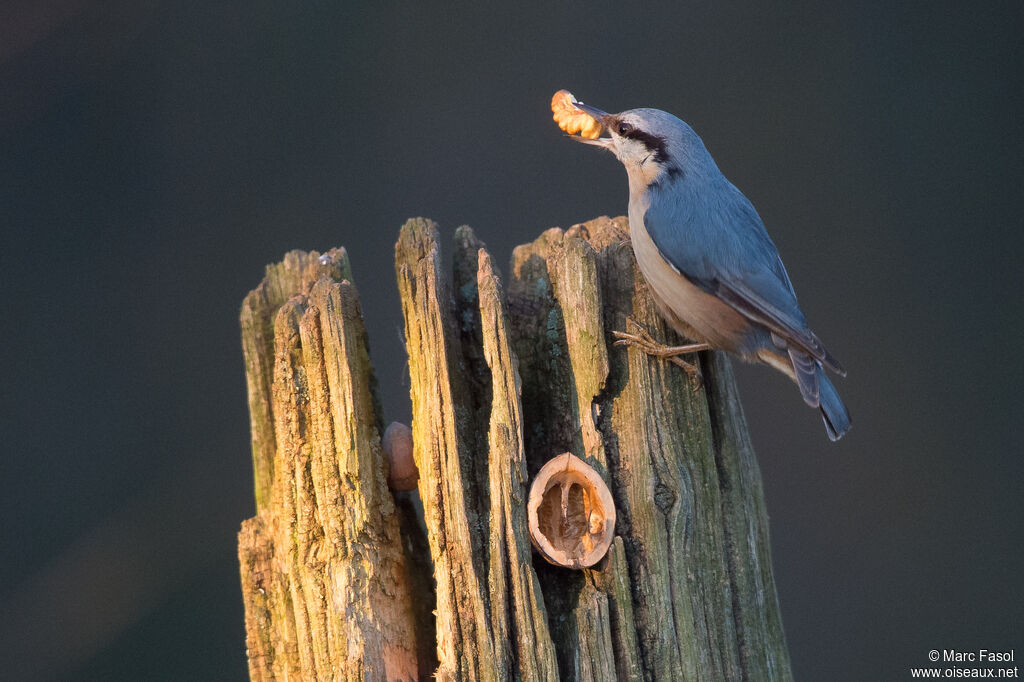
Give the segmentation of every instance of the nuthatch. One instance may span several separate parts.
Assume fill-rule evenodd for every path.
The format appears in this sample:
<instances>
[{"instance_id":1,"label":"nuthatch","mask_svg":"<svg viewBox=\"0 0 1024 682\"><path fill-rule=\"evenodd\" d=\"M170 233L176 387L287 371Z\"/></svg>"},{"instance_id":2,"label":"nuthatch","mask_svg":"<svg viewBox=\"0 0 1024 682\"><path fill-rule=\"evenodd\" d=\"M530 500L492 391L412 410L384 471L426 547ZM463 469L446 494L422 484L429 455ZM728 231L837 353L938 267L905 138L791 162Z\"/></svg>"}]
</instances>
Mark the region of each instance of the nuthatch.
<instances>
[{"instance_id":1,"label":"nuthatch","mask_svg":"<svg viewBox=\"0 0 1024 682\"><path fill-rule=\"evenodd\" d=\"M630 241L639 265L662 315L677 332L699 343L672 347L655 343L644 331L637 334L615 333L620 342L635 345L655 356L672 357L705 349L726 349L746 361L763 362L790 376L797 384L806 404L820 409L830 440L839 440L852 426L849 414L822 366L845 376L845 371L808 327L780 257L752 203L721 173L699 136L685 122L664 111L646 108L611 114L578 102L576 106L600 122L609 135L598 139L572 138L610 151L624 164L628 176Z\"/></svg>"}]
</instances>

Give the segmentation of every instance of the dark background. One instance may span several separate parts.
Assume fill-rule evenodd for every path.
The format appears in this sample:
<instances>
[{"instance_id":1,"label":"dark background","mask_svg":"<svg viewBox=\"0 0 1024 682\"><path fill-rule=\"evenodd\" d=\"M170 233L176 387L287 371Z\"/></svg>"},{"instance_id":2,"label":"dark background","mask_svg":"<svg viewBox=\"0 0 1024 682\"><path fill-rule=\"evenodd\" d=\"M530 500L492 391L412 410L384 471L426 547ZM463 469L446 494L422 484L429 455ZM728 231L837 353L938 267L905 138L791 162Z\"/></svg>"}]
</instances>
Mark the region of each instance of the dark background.
<instances>
[{"instance_id":1,"label":"dark background","mask_svg":"<svg viewBox=\"0 0 1024 682\"><path fill-rule=\"evenodd\" d=\"M242 297L286 250L348 246L368 323L388 421L410 412L392 255L398 228L408 216L439 220L446 245L456 225L470 223L504 264L512 248L547 228L626 212L626 175L613 157L566 141L549 118L549 96L562 86L607 111L654 105L692 123L726 173L755 203L785 259L809 320L850 373L837 383L854 416L854 430L835 445L786 379L763 368L742 368L740 382L771 512L775 572L795 675L802 680L905 680L931 649L1024 649L1021 460L1022 302L1022 9L1015 2L793 3L602 4L420 8L384 2L363 10L328 2L179 3L16 0L0 8L0 189L3 380L0 392L0 667L6 679L243 679L247 672L234 534L253 509L247 411L237 316Z\"/></svg>"}]
</instances>

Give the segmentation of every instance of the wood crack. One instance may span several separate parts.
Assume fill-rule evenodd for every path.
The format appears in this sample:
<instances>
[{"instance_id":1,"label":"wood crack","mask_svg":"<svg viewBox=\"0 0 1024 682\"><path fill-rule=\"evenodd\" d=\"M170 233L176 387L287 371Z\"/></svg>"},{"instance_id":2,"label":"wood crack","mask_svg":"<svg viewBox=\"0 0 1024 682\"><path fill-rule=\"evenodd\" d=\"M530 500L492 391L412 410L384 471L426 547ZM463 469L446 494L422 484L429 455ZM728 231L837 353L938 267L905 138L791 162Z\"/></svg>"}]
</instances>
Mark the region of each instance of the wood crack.
<instances>
[{"instance_id":1,"label":"wood crack","mask_svg":"<svg viewBox=\"0 0 1024 682\"><path fill-rule=\"evenodd\" d=\"M633 318L656 338L672 339L634 263L625 218L601 218L563 230L552 228L514 251L505 284L484 245L465 226L455 232L453 273L442 273L437 225L423 219L412 219L402 228L394 255L406 340L418 491L393 493L386 487L380 441L382 421L356 292L345 252L289 254L245 300L241 317L252 430L257 516L245 522L238 538L250 672L253 680L313 679L510 681L515 680L792 680L771 569L767 517L760 477L727 358L717 353L701 355L705 389L695 392L681 370L637 351L611 346L611 333ZM607 554L590 568L575 570L547 565L531 549L526 514L528 485L547 460L568 451L592 467L610 489L616 521ZM591 522L595 507L571 495L573 508Z\"/></svg>"}]
</instances>

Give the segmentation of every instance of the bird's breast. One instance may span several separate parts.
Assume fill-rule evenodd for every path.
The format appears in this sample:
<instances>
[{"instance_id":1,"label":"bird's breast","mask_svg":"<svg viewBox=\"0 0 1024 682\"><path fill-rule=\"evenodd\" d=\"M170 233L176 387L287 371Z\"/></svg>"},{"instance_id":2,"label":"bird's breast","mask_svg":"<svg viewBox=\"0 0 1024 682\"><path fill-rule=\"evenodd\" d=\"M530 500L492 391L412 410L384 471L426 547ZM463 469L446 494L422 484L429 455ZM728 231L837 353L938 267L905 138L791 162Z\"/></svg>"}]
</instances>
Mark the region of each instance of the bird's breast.
<instances>
[{"instance_id":1,"label":"bird's breast","mask_svg":"<svg viewBox=\"0 0 1024 682\"><path fill-rule=\"evenodd\" d=\"M648 205L642 197L638 200L631 200L629 208L630 240L640 269L664 318L679 333L695 341L707 343L713 347L745 354L750 328L749 322L733 308L716 297L702 290L677 271L663 256L647 231L643 221Z\"/></svg>"}]
</instances>

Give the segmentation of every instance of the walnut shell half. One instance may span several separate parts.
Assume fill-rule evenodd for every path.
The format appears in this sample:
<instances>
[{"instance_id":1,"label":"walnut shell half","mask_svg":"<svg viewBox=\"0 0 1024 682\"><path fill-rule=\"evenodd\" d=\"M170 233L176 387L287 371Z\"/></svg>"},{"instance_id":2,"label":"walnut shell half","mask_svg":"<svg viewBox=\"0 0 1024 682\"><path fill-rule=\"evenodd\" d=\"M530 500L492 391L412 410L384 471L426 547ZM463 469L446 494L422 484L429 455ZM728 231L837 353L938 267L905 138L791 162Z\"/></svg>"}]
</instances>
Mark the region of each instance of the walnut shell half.
<instances>
[{"instance_id":1,"label":"walnut shell half","mask_svg":"<svg viewBox=\"0 0 1024 682\"><path fill-rule=\"evenodd\" d=\"M412 433L409 426L393 421L387 428L382 438L382 447L387 465L387 482L390 489L397 492L404 492L416 490L419 476L413 455L413 446Z\"/></svg>"},{"instance_id":2,"label":"walnut shell half","mask_svg":"<svg viewBox=\"0 0 1024 682\"><path fill-rule=\"evenodd\" d=\"M614 536L616 514L611 494L603 479L593 468L571 453L564 453L553 458L542 467L531 485L528 501L528 523L532 542L543 557L552 564L577 569L592 566L606 554Z\"/></svg>"}]
</instances>

